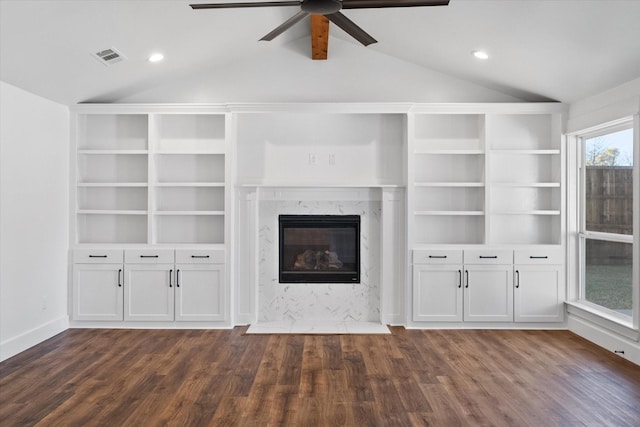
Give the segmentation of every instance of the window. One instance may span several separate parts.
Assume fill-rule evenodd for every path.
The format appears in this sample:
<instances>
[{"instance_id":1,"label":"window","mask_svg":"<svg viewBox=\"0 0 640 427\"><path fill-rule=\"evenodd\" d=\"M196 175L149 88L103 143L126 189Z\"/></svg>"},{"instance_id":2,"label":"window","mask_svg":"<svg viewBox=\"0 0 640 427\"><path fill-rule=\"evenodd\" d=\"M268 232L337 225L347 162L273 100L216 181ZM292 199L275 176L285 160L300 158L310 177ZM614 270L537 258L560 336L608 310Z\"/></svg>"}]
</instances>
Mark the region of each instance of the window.
<instances>
[{"instance_id":1,"label":"window","mask_svg":"<svg viewBox=\"0 0 640 427\"><path fill-rule=\"evenodd\" d=\"M582 136L581 199L580 255L581 263L581 280L580 299L609 313L627 320L631 320L633 311L633 197L634 143L632 121Z\"/></svg>"}]
</instances>

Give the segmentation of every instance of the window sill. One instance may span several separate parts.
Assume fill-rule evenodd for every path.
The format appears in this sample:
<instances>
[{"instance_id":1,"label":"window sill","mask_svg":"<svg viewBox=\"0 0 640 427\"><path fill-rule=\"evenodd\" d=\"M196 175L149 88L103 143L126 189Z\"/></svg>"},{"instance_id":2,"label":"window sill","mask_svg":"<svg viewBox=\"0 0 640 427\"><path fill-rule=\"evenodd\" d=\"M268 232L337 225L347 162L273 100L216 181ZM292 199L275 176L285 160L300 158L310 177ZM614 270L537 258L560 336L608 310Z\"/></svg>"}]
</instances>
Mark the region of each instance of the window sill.
<instances>
[{"instance_id":1,"label":"window sill","mask_svg":"<svg viewBox=\"0 0 640 427\"><path fill-rule=\"evenodd\" d=\"M633 327L632 319L626 317L612 312L607 312L596 306L582 301L566 301L567 311L570 314L591 322L596 325L616 333L634 341L639 341L640 335L638 330Z\"/></svg>"}]
</instances>

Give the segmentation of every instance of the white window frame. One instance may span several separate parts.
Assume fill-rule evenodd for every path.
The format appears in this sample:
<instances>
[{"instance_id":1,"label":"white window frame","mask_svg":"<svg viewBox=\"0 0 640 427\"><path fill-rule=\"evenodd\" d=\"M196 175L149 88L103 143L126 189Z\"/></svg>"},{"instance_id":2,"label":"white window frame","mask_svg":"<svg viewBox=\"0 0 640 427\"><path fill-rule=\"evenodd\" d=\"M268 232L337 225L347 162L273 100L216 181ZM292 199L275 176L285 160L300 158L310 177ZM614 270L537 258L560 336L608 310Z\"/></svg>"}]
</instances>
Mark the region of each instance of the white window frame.
<instances>
[{"instance_id":1,"label":"white window frame","mask_svg":"<svg viewBox=\"0 0 640 427\"><path fill-rule=\"evenodd\" d=\"M577 288L574 293L576 301L591 308L591 311L600 312L604 317L638 330L640 323L640 285L639 281L640 273L640 250L639 246L640 228L640 197L639 193L640 157L640 119L636 115L581 132L575 133L578 175L576 181L578 187L576 192L577 200L577 230L578 243L576 260L577 264ZM585 144L588 139L633 128L633 193L634 197L633 208L633 235L627 235L586 230L586 221L585 208L586 204L585 183L586 176L585 157ZM602 306L590 302L585 299L585 255L587 239L633 244L632 291L632 318Z\"/></svg>"}]
</instances>

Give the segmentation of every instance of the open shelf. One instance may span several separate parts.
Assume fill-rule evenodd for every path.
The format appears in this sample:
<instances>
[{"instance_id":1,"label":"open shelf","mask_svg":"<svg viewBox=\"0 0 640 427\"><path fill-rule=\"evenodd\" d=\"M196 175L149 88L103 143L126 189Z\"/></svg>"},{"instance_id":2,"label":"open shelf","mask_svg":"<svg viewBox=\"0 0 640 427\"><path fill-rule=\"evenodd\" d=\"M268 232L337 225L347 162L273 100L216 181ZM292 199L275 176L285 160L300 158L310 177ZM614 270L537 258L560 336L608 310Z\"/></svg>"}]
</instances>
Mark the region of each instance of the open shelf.
<instances>
[{"instance_id":1,"label":"open shelf","mask_svg":"<svg viewBox=\"0 0 640 427\"><path fill-rule=\"evenodd\" d=\"M484 150L483 136L484 122L484 116L472 114L416 114L414 118L414 127L413 131L415 152L451 151L451 155L461 150L461 154L481 154Z\"/></svg>"},{"instance_id":2,"label":"open shelf","mask_svg":"<svg viewBox=\"0 0 640 427\"><path fill-rule=\"evenodd\" d=\"M485 182L415 182L414 185L416 187L485 187Z\"/></svg>"},{"instance_id":3,"label":"open shelf","mask_svg":"<svg viewBox=\"0 0 640 427\"><path fill-rule=\"evenodd\" d=\"M77 193L77 201L78 209L86 213L90 211L131 211L146 212L148 206L146 186L79 186Z\"/></svg>"},{"instance_id":4,"label":"open shelf","mask_svg":"<svg viewBox=\"0 0 640 427\"><path fill-rule=\"evenodd\" d=\"M156 189L156 193L155 202L156 212L171 211L224 211L224 201L225 192L223 187L203 187L195 186L181 187L160 187Z\"/></svg>"},{"instance_id":5,"label":"open shelf","mask_svg":"<svg viewBox=\"0 0 640 427\"><path fill-rule=\"evenodd\" d=\"M467 154L463 155L453 155L449 154L429 155L419 154L414 157L414 182L484 182L485 162L484 155Z\"/></svg>"},{"instance_id":6,"label":"open shelf","mask_svg":"<svg viewBox=\"0 0 640 427\"><path fill-rule=\"evenodd\" d=\"M486 138L490 150L522 151L522 155L527 151L534 151L526 154L537 154L536 151L541 151L539 155L548 150L554 151L560 149L560 142L559 135L556 135L557 119L551 114L491 114L486 117Z\"/></svg>"},{"instance_id":7,"label":"open shelf","mask_svg":"<svg viewBox=\"0 0 640 427\"><path fill-rule=\"evenodd\" d=\"M472 187L416 187L414 193L414 208L416 212L455 212L484 212L485 198L484 187L470 186Z\"/></svg>"},{"instance_id":8,"label":"open shelf","mask_svg":"<svg viewBox=\"0 0 640 427\"><path fill-rule=\"evenodd\" d=\"M447 216L479 216L484 215L484 211L414 211L414 215L423 216L440 216L438 215Z\"/></svg>"},{"instance_id":9,"label":"open shelf","mask_svg":"<svg viewBox=\"0 0 640 427\"><path fill-rule=\"evenodd\" d=\"M485 154L484 150L478 149L435 149L422 148L414 150L414 154L419 155L481 155Z\"/></svg>"},{"instance_id":10,"label":"open shelf","mask_svg":"<svg viewBox=\"0 0 640 427\"><path fill-rule=\"evenodd\" d=\"M561 240L560 227L560 215L542 215L527 213L511 213L507 214L492 214L491 244L522 244L526 245L535 244L559 244Z\"/></svg>"},{"instance_id":11,"label":"open shelf","mask_svg":"<svg viewBox=\"0 0 640 427\"><path fill-rule=\"evenodd\" d=\"M506 150L502 149L500 150L492 150L492 154L513 155L557 155L561 154L559 149L511 149Z\"/></svg>"},{"instance_id":12,"label":"open shelf","mask_svg":"<svg viewBox=\"0 0 640 427\"><path fill-rule=\"evenodd\" d=\"M209 244L224 243L224 215L197 215L185 213L181 214L171 214L167 213L166 215L159 215L155 217L156 228L155 233L157 244L173 244L178 243L201 244Z\"/></svg>"},{"instance_id":13,"label":"open shelf","mask_svg":"<svg viewBox=\"0 0 640 427\"><path fill-rule=\"evenodd\" d=\"M106 215L104 214L113 215L147 215L147 210L114 210L106 209L102 210L96 209L93 210L89 209L81 209L76 212L82 215Z\"/></svg>"},{"instance_id":14,"label":"open shelf","mask_svg":"<svg viewBox=\"0 0 640 427\"><path fill-rule=\"evenodd\" d=\"M148 178L147 174L148 158L146 155L134 154L105 154L100 156L88 155L81 155L78 159L78 183L146 183Z\"/></svg>"},{"instance_id":15,"label":"open shelf","mask_svg":"<svg viewBox=\"0 0 640 427\"><path fill-rule=\"evenodd\" d=\"M159 154L155 156L157 181L158 184L199 183L215 183L217 184L225 182L225 156L222 154Z\"/></svg>"},{"instance_id":16,"label":"open shelf","mask_svg":"<svg viewBox=\"0 0 640 427\"><path fill-rule=\"evenodd\" d=\"M99 243L124 243L122 244L137 243L143 244L147 243L147 215L143 214L133 214L125 213L115 214L110 212L103 214L87 214L79 213L77 216L77 223L78 243L96 244Z\"/></svg>"},{"instance_id":17,"label":"open shelf","mask_svg":"<svg viewBox=\"0 0 640 427\"><path fill-rule=\"evenodd\" d=\"M414 221L415 221L414 242L416 245L427 244L480 244L484 243L485 216L481 215L446 215L426 216L416 215Z\"/></svg>"},{"instance_id":18,"label":"open shelf","mask_svg":"<svg viewBox=\"0 0 640 427\"><path fill-rule=\"evenodd\" d=\"M187 154L225 154L225 114L162 114L155 116L158 132L156 151L158 153Z\"/></svg>"},{"instance_id":19,"label":"open shelf","mask_svg":"<svg viewBox=\"0 0 640 427\"><path fill-rule=\"evenodd\" d=\"M124 150L128 151L133 150L139 150L144 151L148 150L148 116L144 114L88 114L81 117L79 121L80 133L81 137L77 148L81 151L97 150L116 151Z\"/></svg>"}]
</instances>

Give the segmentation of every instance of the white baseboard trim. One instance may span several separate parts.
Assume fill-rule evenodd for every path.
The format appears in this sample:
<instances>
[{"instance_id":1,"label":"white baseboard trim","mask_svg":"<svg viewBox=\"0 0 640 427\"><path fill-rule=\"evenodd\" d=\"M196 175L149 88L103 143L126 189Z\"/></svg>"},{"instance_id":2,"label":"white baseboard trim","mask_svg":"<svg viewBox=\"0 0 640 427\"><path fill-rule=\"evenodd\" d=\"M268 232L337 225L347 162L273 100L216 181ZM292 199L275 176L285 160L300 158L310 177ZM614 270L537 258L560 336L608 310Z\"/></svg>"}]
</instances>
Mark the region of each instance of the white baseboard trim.
<instances>
[{"instance_id":1,"label":"white baseboard trim","mask_svg":"<svg viewBox=\"0 0 640 427\"><path fill-rule=\"evenodd\" d=\"M69 328L69 320L68 316L63 316L49 322L21 334L15 337L10 338L0 343L0 362L16 355L21 352L46 340Z\"/></svg>"},{"instance_id":2,"label":"white baseboard trim","mask_svg":"<svg viewBox=\"0 0 640 427\"><path fill-rule=\"evenodd\" d=\"M620 356L640 366L640 343L627 338L579 317L570 314L568 317L568 327L570 331L605 349L615 353Z\"/></svg>"}]
</instances>

